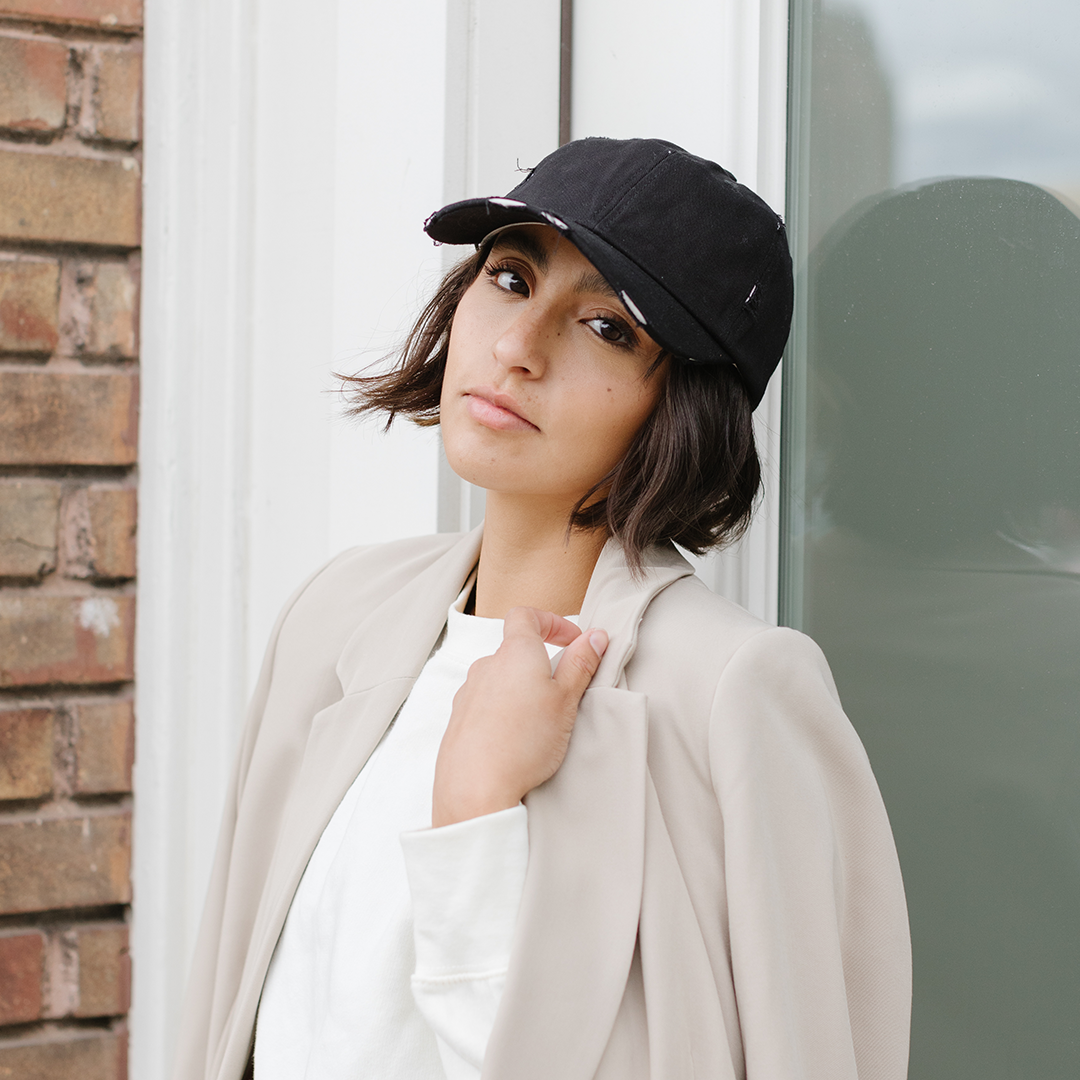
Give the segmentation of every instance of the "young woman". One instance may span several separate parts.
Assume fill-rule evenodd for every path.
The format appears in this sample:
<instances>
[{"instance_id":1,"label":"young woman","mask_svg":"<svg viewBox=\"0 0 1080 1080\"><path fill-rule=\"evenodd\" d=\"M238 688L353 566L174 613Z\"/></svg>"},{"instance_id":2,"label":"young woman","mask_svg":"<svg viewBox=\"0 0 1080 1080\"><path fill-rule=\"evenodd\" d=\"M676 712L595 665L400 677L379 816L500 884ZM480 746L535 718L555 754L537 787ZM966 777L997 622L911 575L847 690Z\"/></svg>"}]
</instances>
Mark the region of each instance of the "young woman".
<instances>
[{"instance_id":1,"label":"young woman","mask_svg":"<svg viewBox=\"0 0 1080 1080\"><path fill-rule=\"evenodd\" d=\"M791 313L791 268L781 221L722 168L660 140L587 140L564 145L504 199L475 199L443 208L426 225L435 240L478 246L447 278L413 330L394 371L351 380L356 410L438 424L452 468L487 491L484 529L344 552L300 588L277 621L242 743L190 988L177 1077L198 1080L356 1077L539 1080L730 1078L770 1080L902 1080L906 1073L910 970L903 888L885 812L860 742L844 716L821 652L798 632L770 627L702 586L672 542L701 553L744 530L760 480L750 416L783 349Z\"/></svg>"}]
</instances>

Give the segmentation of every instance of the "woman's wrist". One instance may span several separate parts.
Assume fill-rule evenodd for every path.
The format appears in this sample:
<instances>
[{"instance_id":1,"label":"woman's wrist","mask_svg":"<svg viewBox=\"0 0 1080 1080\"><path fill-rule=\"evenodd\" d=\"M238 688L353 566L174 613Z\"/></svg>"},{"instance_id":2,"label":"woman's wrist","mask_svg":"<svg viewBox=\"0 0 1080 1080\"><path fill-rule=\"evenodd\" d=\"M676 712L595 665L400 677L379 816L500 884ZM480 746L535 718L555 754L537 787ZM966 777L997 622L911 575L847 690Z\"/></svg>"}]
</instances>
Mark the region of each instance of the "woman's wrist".
<instances>
[{"instance_id":1,"label":"woman's wrist","mask_svg":"<svg viewBox=\"0 0 1080 1080\"><path fill-rule=\"evenodd\" d=\"M454 796L443 795L437 790L433 793L432 814L432 828L439 828L506 810L520 804L521 796L507 791L482 793L475 791Z\"/></svg>"}]
</instances>

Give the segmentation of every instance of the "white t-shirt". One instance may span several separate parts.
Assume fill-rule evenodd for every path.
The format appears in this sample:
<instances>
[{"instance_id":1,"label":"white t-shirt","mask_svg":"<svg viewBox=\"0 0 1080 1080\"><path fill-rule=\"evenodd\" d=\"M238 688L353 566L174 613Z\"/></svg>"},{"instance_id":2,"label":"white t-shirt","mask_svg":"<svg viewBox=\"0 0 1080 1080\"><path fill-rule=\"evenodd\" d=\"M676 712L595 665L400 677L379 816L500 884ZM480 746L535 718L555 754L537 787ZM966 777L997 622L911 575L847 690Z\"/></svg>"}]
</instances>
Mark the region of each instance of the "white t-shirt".
<instances>
[{"instance_id":1,"label":"white t-shirt","mask_svg":"<svg viewBox=\"0 0 1080 1080\"><path fill-rule=\"evenodd\" d=\"M438 829L429 828L435 763L455 695L474 660L493 653L502 642L503 621L463 615L471 581L449 612L446 634L423 668L399 714L340 803L314 851L297 890L267 974L256 1026L255 1073L258 1080L348 1080L376 1076L384 1080L477 1080L503 988L528 857L527 814L524 805Z\"/></svg>"}]
</instances>

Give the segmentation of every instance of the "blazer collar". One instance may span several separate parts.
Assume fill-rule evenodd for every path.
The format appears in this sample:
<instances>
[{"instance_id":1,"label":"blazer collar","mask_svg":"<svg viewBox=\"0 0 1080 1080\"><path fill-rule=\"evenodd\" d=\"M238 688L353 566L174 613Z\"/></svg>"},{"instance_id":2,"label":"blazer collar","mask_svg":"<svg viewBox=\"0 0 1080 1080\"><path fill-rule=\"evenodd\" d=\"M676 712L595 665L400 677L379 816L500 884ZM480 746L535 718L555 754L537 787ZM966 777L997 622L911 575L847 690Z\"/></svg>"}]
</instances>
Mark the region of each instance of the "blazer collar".
<instances>
[{"instance_id":1,"label":"blazer collar","mask_svg":"<svg viewBox=\"0 0 1080 1080\"><path fill-rule=\"evenodd\" d=\"M336 669L344 694L351 694L394 678L415 678L425 663L444 626L447 611L479 557L483 526L463 535L448 550L376 607L353 631L342 650ZM636 580L631 574L620 543L609 539L596 563L582 606L580 623L583 628L599 627L607 631L610 643L591 686L616 686L637 644L638 627L645 611L656 595L676 580L693 574L693 569L672 545L657 545L646 551L643 575Z\"/></svg>"},{"instance_id":2,"label":"blazer collar","mask_svg":"<svg viewBox=\"0 0 1080 1080\"><path fill-rule=\"evenodd\" d=\"M464 535L443 554L388 597L362 620L347 640L335 669L345 695L352 694L394 678L416 678L428 658L445 625L447 612L479 557L482 526Z\"/></svg>"},{"instance_id":3,"label":"blazer collar","mask_svg":"<svg viewBox=\"0 0 1080 1080\"><path fill-rule=\"evenodd\" d=\"M645 563L642 576L636 579L631 574L621 545L610 539L603 549L594 570L582 605L581 624L583 628L600 627L609 633L609 646L590 686L615 686L620 682L623 670L636 649L638 629L646 608L658 594L675 581L693 574L693 569L671 544L654 546L645 553Z\"/></svg>"}]
</instances>

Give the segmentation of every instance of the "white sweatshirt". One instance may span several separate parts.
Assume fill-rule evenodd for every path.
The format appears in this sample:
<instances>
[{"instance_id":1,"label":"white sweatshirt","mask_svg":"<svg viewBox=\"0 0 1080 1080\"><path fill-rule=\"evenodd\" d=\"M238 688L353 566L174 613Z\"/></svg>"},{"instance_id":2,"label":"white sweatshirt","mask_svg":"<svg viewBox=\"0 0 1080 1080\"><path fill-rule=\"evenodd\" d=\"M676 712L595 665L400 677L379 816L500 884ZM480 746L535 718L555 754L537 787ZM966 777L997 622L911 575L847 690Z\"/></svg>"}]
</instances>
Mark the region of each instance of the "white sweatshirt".
<instances>
[{"instance_id":1,"label":"white sweatshirt","mask_svg":"<svg viewBox=\"0 0 1080 1080\"><path fill-rule=\"evenodd\" d=\"M256 1027L255 1076L260 1080L349 1080L372 1076L395 1080L477 1080L503 988L528 857L527 814L524 805L439 829L429 828L435 762L454 698L474 660L493 653L502 642L503 621L462 615L471 582L450 610L444 639L426 663L399 714L340 803L314 851L293 900L265 982Z\"/></svg>"}]
</instances>

